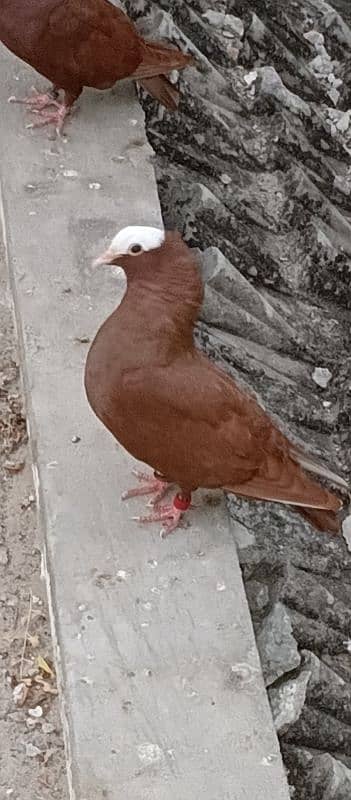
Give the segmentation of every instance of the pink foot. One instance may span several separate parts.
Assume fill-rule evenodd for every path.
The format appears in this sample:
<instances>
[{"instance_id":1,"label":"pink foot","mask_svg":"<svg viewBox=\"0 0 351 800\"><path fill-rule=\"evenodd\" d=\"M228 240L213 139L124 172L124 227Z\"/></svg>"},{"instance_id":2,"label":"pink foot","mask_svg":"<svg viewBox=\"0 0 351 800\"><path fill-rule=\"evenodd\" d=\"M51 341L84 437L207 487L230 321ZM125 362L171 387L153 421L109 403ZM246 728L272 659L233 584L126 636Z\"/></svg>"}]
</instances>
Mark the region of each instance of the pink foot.
<instances>
[{"instance_id":1,"label":"pink foot","mask_svg":"<svg viewBox=\"0 0 351 800\"><path fill-rule=\"evenodd\" d=\"M66 118L71 112L71 108L63 103L58 103L57 104L55 100L56 111L48 111L44 110L36 112L42 118L36 122L31 123L26 127L33 128L42 127L51 124L53 124L58 135L62 133Z\"/></svg>"},{"instance_id":2,"label":"pink foot","mask_svg":"<svg viewBox=\"0 0 351 800\"><path fill-rule=\"evenodd\" d=\"M191 495L184 493L180 493L175 496L172 504L161 506L153 513L149 515L132 517L132 519L141 523L147 523L159 521L164 521L160 533L160 538L166 538L170 533L174 532L179 525L183 514L189 507L191 502Z\"/></svg>"},{"instance_id":3,"label":"pink foot","mask_svg":"<svg viewBox=\"0 0 351 800\"><path fill-rule=\"evenodd\" d=\"M59 107L59 103L56 99L56 92L51 94L50 92L44 93L40 93L32 86L33 95L22 99L11 96L7 102L27 105L32 112L40 112L44 109L50 106Z\"/></svg>"},{"instance_id":4,"label":"pink foot","mask_svg":"<svg viewBox=\"0 0 351 800\"><path fill-rule=\"evenodd\" d=\"M137 478L141 485L126 491L122 495L122 501L134 497L148 495L155 495L149 501L147 505L150 506L156 506L165 495L167 492L170 484L154 475L133 470L133 473Z\"/></svg>"}]
</instances>

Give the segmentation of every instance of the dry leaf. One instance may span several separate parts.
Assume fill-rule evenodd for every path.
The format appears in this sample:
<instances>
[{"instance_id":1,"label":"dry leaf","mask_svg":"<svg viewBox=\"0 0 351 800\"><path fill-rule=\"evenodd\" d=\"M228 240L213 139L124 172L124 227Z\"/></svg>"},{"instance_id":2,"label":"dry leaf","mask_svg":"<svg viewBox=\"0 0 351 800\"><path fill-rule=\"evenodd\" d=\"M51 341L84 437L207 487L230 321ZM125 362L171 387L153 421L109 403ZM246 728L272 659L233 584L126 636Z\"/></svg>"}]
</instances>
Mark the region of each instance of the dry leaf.
<instances>
[{"instance_id":1,"label":"dry leaf","mask_svg":"<svg viewBox=\"0 0 351 800\"><path fill-rule=\"evenodd\" d=\"M45 659L40 655L38 655L37 660L37 662L39 669L51 677L54 677L54 673L53 671Z\"/></svg>"},{"instance_id":2,"label":"dry leaf","mask_svg":"<svg viewBox=\"0 0 351 800\"><path fill-rule=\"evenodd\" d=\"M20 472L24 468L25 464L25 462L24 462L5 461L4 466L5 470L10 473L13 474Z\"/></svg>"}]
</instances>

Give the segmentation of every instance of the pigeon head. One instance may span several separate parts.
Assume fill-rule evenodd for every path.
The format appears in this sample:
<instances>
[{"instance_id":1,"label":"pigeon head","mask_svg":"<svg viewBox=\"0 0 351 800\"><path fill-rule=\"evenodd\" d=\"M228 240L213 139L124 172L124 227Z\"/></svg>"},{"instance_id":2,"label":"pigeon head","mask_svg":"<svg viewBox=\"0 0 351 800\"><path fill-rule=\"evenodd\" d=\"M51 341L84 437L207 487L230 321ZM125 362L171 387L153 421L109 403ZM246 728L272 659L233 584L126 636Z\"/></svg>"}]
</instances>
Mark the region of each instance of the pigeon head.
<instances>
[{"instance_id":1,"label":"pigeon head","mask_svg":"<svg viewBox=\"0 0 351 800\"><path fill-rule=\"evenodd\" d=\"M128 265L133 266L130 259L136 259L141 257L146 252L160 248L165 240L165 231L159 228L140 226L129 226L119 231L113 239L108 249L98 258L94 261L94 266L106 264L115 265L124 267Z\"/></svg>"}]
</instances>

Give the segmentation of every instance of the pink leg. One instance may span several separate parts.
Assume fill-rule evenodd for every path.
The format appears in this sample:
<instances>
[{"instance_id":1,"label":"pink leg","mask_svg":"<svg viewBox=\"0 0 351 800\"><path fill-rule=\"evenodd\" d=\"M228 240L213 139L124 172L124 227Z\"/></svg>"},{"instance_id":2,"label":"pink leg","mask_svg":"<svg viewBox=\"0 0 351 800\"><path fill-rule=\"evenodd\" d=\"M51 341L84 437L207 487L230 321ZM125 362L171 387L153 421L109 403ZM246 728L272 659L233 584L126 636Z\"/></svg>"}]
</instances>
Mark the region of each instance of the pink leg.
<instances>
[{"instance_id":1,"label":"pink leg","mask_svg":"<svg viewBox=\"0 0 351 800\"><path fill-rule=\"evenodd\" d=\"M38 113L50 106L59 107L59 103L57 102L58 92L59 91L57 87L52 87L52 89L45 93L39 93L35 87L32 87L33 94L29 97L23 98L23 99L12 96L8 99L8 102L13 103L17 103L27 105L30 111Z\"/></svg>"},{"instance_id":2,"label":"pink leg","mask_svg":"<svg viewBox=\"0 0 351 800\"><path fill-rule=\"evenodd\" d=\"M163 525L159 537L164 538L176 530L184 512L188 509L191 503L191 494L188 492L179 492L174 498L173 503L165 506L159 506L158 510L149 515L132 517L134 518L132 519L141 523L146 523L158 521L162 521Z\"/></svg>"},{"instance_id":3,"label":"pink leg","mask_svg":"<svg viewBox=\"0 0 351 800\"><path fill-rule=\"evenodd\" d=\"M122 501L134 497L148 495L155 495L148 502L148 506L156 506L164 496L168 490L168 489L171 484L168 483L155 473L153 475L140 472L137 470L133 470L133 473L137 478L141 485L126 491L122 495Z\"/></svg>"}]
</instances>

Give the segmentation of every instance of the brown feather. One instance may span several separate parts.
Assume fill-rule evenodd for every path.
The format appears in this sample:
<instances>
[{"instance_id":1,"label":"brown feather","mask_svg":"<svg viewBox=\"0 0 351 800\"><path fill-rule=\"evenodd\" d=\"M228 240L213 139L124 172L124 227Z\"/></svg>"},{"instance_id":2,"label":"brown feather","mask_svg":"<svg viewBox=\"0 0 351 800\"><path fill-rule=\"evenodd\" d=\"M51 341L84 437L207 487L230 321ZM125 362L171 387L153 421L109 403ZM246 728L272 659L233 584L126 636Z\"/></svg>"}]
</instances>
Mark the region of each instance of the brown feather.
<instances>
[{"instance_id":1,"label":"brown feather","mask_svg":"<svg viewBox=\"0 0 351 800\"><path fill-rule=\"evenodd\" d=\"M150 78L145 78L140 81L141 86L152 96L160 102L165 107L169 110L175 111L179 104L180 95L178 90L170 82L165 76L157 76Z\"/></svg>"},{"instance_id":2,"label":"brown feather","mask_svg":"<svg viewBox=\"0 0 351 800\"><path fill-rule=\"evenodd\" d=\"M224 488L242 496L271 500L301 506L298 510L306 516L305 507L326 509L327 514L319 514L318 520L333 520L342 503L337 496L313 480L297 462L293 446L251 396L244 394L228 375L214 365L194 347L193 330L203 295L203 289L196 257L177 233L168 233L164 244L159 248L136 257L124 256L117 260L127 275L127 291L120 306L101 327L89 351L86 368L85 381L89 402L97 415L116 438L133 456L146 463L187 492L198 488ZM310 519L317 519L314 512L308 512Z\"/></svg>"}]
</instances>

